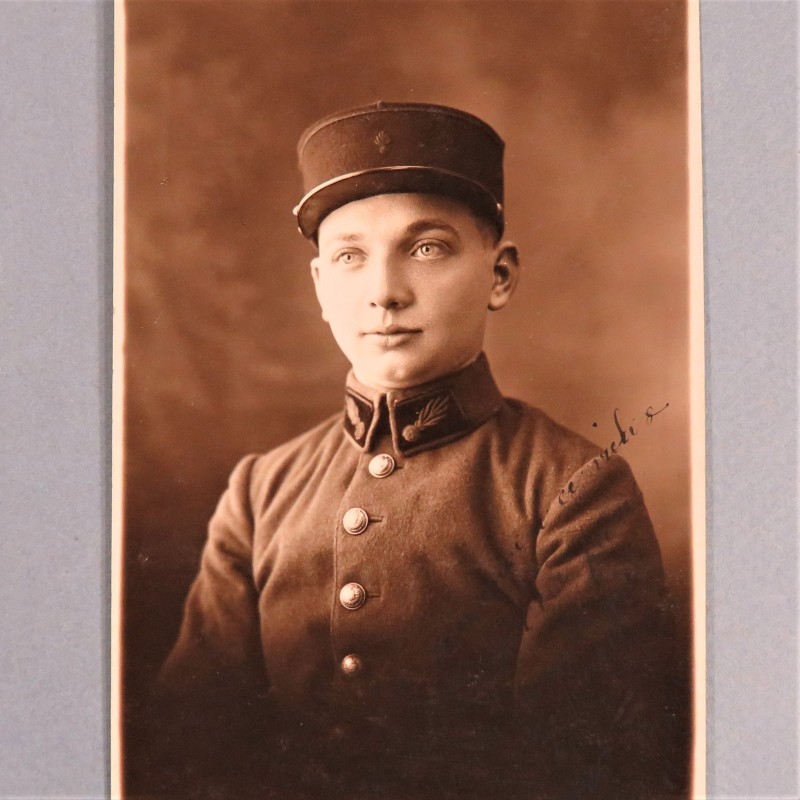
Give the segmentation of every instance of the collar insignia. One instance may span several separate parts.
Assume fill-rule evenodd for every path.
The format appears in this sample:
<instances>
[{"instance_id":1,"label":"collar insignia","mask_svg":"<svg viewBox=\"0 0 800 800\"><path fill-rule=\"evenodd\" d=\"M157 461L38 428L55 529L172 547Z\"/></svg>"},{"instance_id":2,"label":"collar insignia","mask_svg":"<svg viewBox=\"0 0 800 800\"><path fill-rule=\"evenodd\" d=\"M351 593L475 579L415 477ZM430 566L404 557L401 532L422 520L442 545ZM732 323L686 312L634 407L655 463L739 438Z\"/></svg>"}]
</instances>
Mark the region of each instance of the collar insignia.
<instances>
[{"instance_id":1,"label":"collar insignia","mask_svg":"<svg viewBox=\"0 0 800 800\"><path fill-rule=\"evenodd\" d=\"M358 444L363 445L365 441L368 423L371 421L372 413L372 409L370 405L353 394L347 391L345 399L346 413L345 427L352 437Z\"/></svg>"},{"instance_id":2,"label":"collar insignia","mask_svg":"<svg viewBox=\"0 0 800 800\"><path fill-rule=\"evenodd\" d=\"M398 400L391 404L391 413L394 418L394 428L398 433L395 444L396 449L404 455L410 455L419 450L457 438L469 432L474 426L459 404L452 390L446 386L423 394Z\"/></svg>"},{"instance_id":3,"label":"collar insignia","mask_svg":"<svg viewBox=\"0 0 800 800\"><path fill-rule=\"evenodd\" d=\"M405 426L402 430L402 436L404 440L410 443L416 442L420 439L422 432L437 425L445 419L450 403L448 395L441 395L433 398L429 401L417 412L415 421Z\"/></svg>"},{"instance_id":4,"label":"collar insignia","mask_svg":"<svg viewBox=\"0 0 800 800\"><path fill-rule=\"evenodd\" d=\"M348 419L353 429L353 435L355 439L360 440L364 437L365 431L365 425L360 416L359 407L351 396L347 394L346 401L346 411Z\"/></svg>"}]
</instances>

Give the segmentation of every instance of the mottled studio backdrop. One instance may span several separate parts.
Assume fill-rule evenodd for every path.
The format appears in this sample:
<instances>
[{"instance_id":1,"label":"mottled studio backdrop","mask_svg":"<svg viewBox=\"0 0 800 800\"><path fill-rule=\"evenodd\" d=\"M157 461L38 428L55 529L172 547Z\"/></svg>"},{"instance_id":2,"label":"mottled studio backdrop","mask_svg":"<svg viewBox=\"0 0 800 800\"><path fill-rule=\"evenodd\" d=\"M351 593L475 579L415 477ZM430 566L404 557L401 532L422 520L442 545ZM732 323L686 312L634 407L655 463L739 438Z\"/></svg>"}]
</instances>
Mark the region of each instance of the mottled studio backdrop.
<instances>
[{"instance_id":1,"label":"mottled studio backdrop","mask_svg":"<svg viewBox=\"0 0 800 800\"><path fill-rule=\"evenodd\" d=\"M183 2L128 0L127 17L125 452L124 560L125 568L124 639L128 711L177 633L183 599L199 561L207 521L235 463L245 453L268 449L318 422L339 407L346 364L319 315L308 270L312 247L297 233L291 211L302 193L295 165L295 143L306 125L333 110L383 99L433 102L461 107L489 121L506 140L508 236L518 243L525 271L511 306L491 318L487 352L503 392L537 405L604 447L615 437L613 410L640 432L623 450L642 486L660 541L684 636L689 636L688 314L685 9L682 3L650 1L580 2ZM647 425L644 409L670 407Z\"/></svg>"}]
</instances>

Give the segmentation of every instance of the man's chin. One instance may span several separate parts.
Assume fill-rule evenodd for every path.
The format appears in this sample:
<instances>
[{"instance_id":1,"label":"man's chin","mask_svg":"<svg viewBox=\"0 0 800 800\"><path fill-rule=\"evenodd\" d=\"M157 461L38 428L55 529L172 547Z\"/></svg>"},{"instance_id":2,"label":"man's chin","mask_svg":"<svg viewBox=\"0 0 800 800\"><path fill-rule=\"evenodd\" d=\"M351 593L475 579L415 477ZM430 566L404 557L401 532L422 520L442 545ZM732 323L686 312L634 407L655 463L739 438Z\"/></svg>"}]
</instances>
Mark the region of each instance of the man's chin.
<instances>
[{"instance_id":1,"label":"man's chin","mask_svg":"<svg viewBox=\"0 0 800 800\"><path fill-rule=\"evenodd\" d=\"M410 388L431 380L437 377L433 365L394 351L387 351L378 357L370 359L369 363L353 364L354 372L357 378L364 384L380 390L389 391Z\"/></svg>"}]
</instances>

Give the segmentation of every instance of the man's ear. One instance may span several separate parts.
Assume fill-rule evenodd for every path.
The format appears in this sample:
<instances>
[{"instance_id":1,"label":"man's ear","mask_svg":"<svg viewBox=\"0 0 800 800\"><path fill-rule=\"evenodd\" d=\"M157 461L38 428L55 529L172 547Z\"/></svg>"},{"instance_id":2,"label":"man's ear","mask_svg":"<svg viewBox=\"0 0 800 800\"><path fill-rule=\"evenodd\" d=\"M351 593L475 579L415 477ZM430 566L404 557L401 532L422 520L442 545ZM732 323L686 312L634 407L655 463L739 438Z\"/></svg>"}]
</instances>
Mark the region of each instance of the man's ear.
<instances>
[{"instance_id":1,"label":"man's ear","mask_svg":"<svg viewBox=\"0 0 800 800\"><path fill-rule=\"evenodd\" d=\"M321 292L320 278L319 257L314 257L310 263L310 268L315 290L316 296L322 312L322 319L327 322L328 320L325 313Z\"/></svg>"},{"instance_id":2,"label":"man's ear","mask_svg":"<svg viewBox=\"0 0 800 800\"><path fill-rule=\"evenodd\" d=\"M518 281L520 268L517 247L511 241L505 241L498 245L495 251L495 258L493 272L493 280L488 305L489 310L494 311L501 309L505 306L513 293Z\"/></svg>"}]
</instances>

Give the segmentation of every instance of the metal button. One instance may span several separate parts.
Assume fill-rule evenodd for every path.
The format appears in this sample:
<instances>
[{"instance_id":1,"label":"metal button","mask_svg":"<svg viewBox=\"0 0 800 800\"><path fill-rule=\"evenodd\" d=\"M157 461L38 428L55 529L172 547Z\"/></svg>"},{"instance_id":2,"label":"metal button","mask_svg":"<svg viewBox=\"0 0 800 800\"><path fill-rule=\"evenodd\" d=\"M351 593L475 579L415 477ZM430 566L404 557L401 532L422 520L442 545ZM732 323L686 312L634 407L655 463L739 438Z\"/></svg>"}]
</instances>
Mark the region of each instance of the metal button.
<instances>
[{"instance_id":1,"label":"metal button","mask_svg":"<svg viewBox=\"0 0 800 800\"><path fill-rule=\"evenodd\" d=\"M376 478L383 478L388 476L394 471L396 464L394 458L388 454L379 454L372 458L368 466L368 470L371 475Z\"/></svg>"},{"instance_id":2,"label":"metal button","mask_svg":"<svg viewBox=\"0 0 800 800\"><path fill-rule=\"evenodd\" d=\"M354 610L360 608L366 601L366 592L363 586L354 582L347 584L341 588L339 596L341 605L350 610Z\"/></svg>"},{"instance_id":3,"label":"metal button","mask_svg":"<svg viewBox=\"0 0 800 800\"><path fill-rule=\"evenodd\" d=\"M363 669L363 660L356 654L349 654L342 659L340 667L343 674L349 677L356 675Z\"/></svg>"},{"instance_id":4,"label":"metal button","mask_svg":"<svg viewBox=\"0 0 800 800\"><path fill-rule=\"evenodd\" d=\"M342 520L344 529L349 533L355 535L363 533L367 528L370 522L369 517L366 511L359 507L354 507L346 511Z\"/></svg>"}]
</instances>

